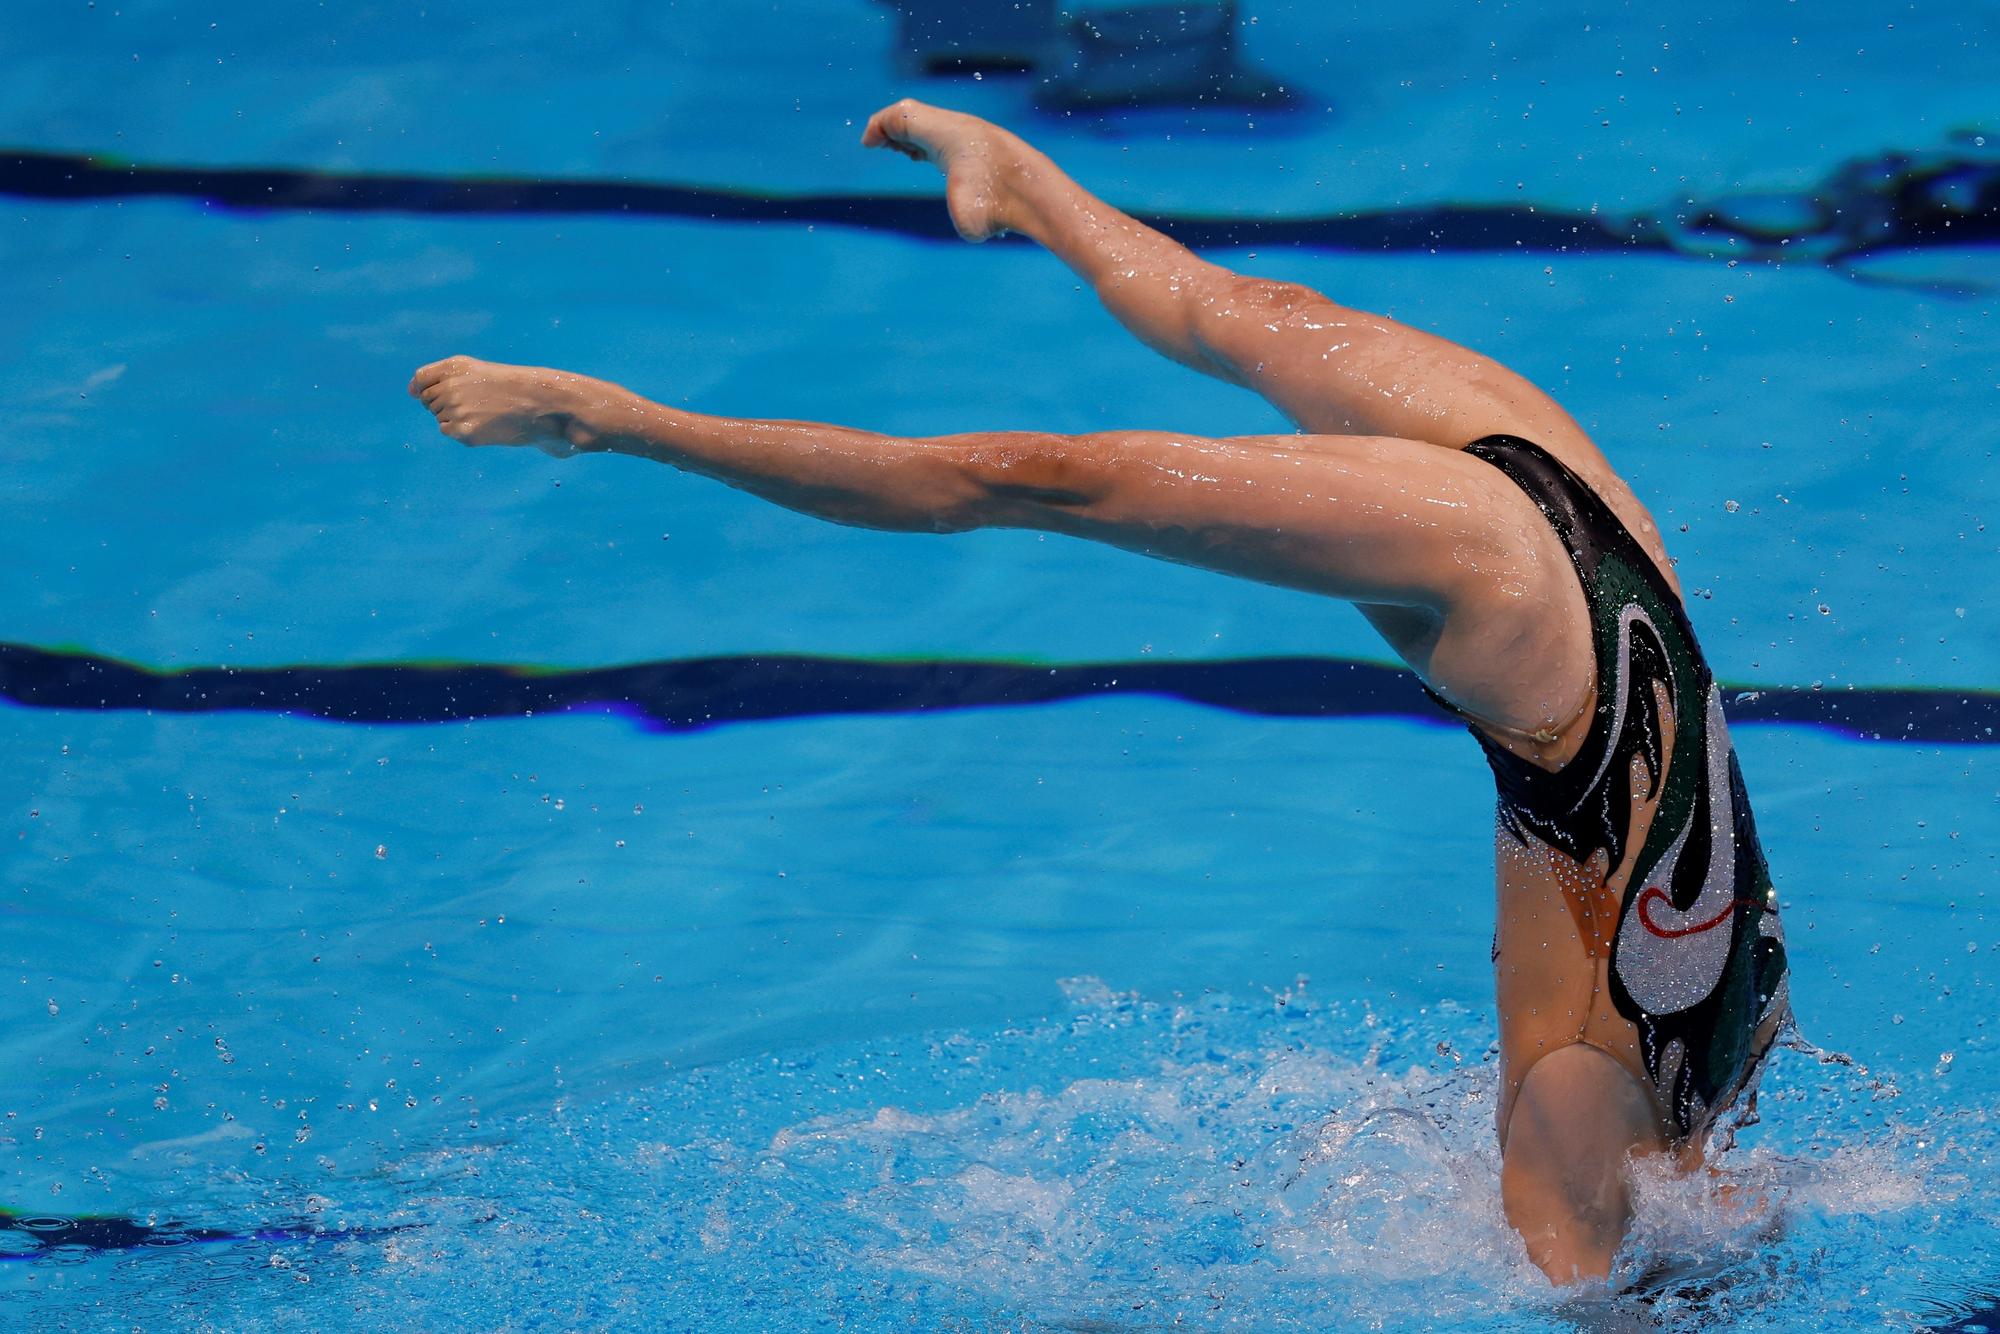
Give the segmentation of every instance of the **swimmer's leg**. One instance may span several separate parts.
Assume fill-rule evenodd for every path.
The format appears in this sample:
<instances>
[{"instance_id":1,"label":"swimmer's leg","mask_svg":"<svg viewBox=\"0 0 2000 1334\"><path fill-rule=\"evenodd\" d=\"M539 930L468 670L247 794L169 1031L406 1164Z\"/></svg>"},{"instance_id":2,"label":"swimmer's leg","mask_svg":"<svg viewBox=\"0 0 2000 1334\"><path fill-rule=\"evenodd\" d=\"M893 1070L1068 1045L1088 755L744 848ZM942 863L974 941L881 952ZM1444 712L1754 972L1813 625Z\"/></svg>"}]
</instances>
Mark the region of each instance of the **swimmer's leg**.
<instances>
[{"instance_id":1,"label":"swimmer's leg","mask_svg":"<svg viewBox=\"0 0 2000 1334\"><path fill-rule=\"evenodd\" d=\"M1550 619L1549 608L1576 585L1567 555L1533 501L1495 469L1468 455L1395 438L1286 436L1213 439L1159 431L1117 431L1070 437L1038 432L981 432L914 440L819 423L729 419L682 411L582 375L454 357L420 368L409 385L448 436L471 445L532 445L557 453L619 452L711 477L804 513L846 524L909 532L955 532L984 527L1028 528L1077 536L1172 561L1358 603L1417 672L1458 707L1522 731L1539 730L1573 716L1589 687L1589 630L1582 615Z\"/></svg>"},{"instance_id":2,"label":"swimmer's leg","mask_svg":"<svg viewBox=\"0 0 2000 1334\"><path fill-rule=\"evenodd\" d=\"M948 204L961 233L976 241L1003 231L1017 231L1041 243L1092 285L1105 307L1142 341L1171 359L1259 393L1308 433L1392 436L1455 448L1500 431L1525 436L1564 456L1595 450L1567 414L1532 384L1487 357L1381 316L1351 310L1302 285L1244 276L1202 259L1176 242L1092 196L1025 141L984 121L905 99L871 117L862 142L897 149L946 171Z\"/></svg>"},{"instance_id":3,"label":"swimmer's leg","mask_svg":"<svg viewBox=\"0 0 2000 1334\"><path fill-rule=\"evenodd\" d=\"M1666 1152L1670 1149L1653 1102L1631 1073L1605 1052L1580 1043L1564 1047L1538 1059L1525 1077L1506 1128L1503 1147L1502 1198L1508 1219L1522 1235L1532 1260L1557 1284L1608 1276L1614 1255L1629 1229L1634 1205L1629 1159Z\"/></svg>"}]
</instances>

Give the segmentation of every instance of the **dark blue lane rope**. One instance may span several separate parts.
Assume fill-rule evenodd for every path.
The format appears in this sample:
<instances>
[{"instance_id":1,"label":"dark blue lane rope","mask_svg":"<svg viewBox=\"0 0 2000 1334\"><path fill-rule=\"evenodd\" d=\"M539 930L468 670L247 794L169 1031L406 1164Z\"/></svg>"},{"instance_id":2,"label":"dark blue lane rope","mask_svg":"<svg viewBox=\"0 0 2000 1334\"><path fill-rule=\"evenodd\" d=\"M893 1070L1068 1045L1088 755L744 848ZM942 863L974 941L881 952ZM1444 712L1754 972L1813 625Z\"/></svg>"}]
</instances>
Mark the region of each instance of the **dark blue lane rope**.
<instances>
[{"instance_id":1,"label":"dark blue lane rope","mask_svg":"<svg viewBox=\"0 0 2000 1334\"><path fill-rule=\"evenodd\" d=\"M179 1220L148 1222L121 1215L35 1216L0 1209L0 1262L19 1262L82 1252L113 1252L182 1247L201 1244L266 1243L308 1243L375 1240L415 1229L416 1224L360 1227L323 1227L304 1221L281 1222L234 1230L189 1225Z\"/></svg>"},{"instance_id":2,"label":"dark blue lane rope","mask_svg":"<svg viewBox=\"0 0 2000 1334\"><path fill-rule=\"evenodd\" d=\"M1395 717L1455 726L1404 669L1366 661L1307 657L1061 664L997 661L881 660L779 654L675 659L610 667L552 670L503 665L333 664L162 671L92 654L0 642L0 698L25 707L76 710L140 710L164 713L261 712L360 724L428 724L582 711L618 712L653 730L676 733L732 723L836 715L892 714L1048 703L1107 695L1152 695L1255 715L1309 718ZM1869 740L1987 744L2000 741L2000 693L1962 688L1830 689L1724 686L1731 723L1807 725Z\"/></svg>"},{"instance_id":3,"label":"dark blue lane rope","mask_svg":"<svg viewBox=\"0 0 2000 1334\"><path fill-rule=\"evenodd\" d=\"M927 240L957 239L937 194L771 194L726 188L588 179L549 180L323 172L303 169L126 165L87 156L0 149L0 194L55 200L150 197L183 197L233 209L503 216L546 214L664 217L728 223L811 223L853 226ZM1662 249L1665 241L1635 239L1608 220L1540 211L1528 205L1440 205L1348 215L1264 219L1158 215L1140 215L1193 246L1294 245L1340 250Z\"/></svg>"},{"instance_id":4,"label":"dark blue lane rope","mask_svg":"<svg viewBox=\"0 0 2000 1334\"><path fill-rule=\"evenodd\" d=\"M1809 192L1679 201L1663 210L1624 217L1516 204L1449 203L1301 217L1233 218L1199 214L1139 214L1194 248L1297 247L1346 252L1642 251L1736 258L1795 258L1837 265L1868 252L2000 242L2000 154L1969 133L1939 151L1887 153L1841 165ZM738 189L599 179L525 179L338 172L306 169L127 164L88 155L0 148L0 194L47 200L166 197L191 199L230 209L478 215L572 215L664 217L736 223L780 222L848 225L926 240L952 239L951 224L936 195L772 194Z\"/></svg>"}]
</instances>

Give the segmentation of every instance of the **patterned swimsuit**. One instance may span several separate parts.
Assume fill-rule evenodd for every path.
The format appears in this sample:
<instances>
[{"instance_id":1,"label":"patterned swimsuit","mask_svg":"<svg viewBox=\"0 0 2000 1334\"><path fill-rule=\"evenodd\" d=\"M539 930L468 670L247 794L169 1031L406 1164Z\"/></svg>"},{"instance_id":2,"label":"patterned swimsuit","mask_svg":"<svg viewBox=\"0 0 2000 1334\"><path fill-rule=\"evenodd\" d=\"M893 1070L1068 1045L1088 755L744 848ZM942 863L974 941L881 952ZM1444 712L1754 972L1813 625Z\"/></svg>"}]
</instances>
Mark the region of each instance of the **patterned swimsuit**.
<instances>
[{"instance_id":1,"label":"patterned swimsuit","mask_svg":"<svg viewBox=\"0 0 2000 1334\"><path fill-rule=\"evenodd\" d=\"M1644 548L1587 484L1543 449L1516 437L1496 435L1479 440L1464 451L1497 467L1539 505L1571 557L1589 606L1597 664L1595 710L1582 748L1554 773L1511 753L1474 727L1496 778L1502 829L1525 843L1530 835L1582 864L1603 850L1612 869L1624 862L1632 817L1631 760L1642 756L1657 808L1618 907L1610 952L1610 994L1617 1011L1637 1027L1642 1061L1677 1142L1699 1139L1749 1082L1763 1053L1755 1039L1761 1025L1787 1015L1786 957L1776 898L1714 682L1681 604Z\"/></svg>"}]
</instances>

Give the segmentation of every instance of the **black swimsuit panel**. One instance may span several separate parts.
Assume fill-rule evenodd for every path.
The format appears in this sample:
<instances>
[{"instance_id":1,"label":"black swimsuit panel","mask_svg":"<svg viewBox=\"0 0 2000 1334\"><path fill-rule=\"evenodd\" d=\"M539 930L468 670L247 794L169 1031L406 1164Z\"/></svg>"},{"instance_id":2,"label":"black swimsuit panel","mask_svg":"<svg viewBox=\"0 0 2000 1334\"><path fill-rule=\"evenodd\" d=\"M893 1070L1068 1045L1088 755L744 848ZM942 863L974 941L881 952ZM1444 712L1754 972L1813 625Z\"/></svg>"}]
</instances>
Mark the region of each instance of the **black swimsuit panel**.
<instances>
[{"instance_id":1,"label":"black swimsuit panel","mask_svg":"<svg viewBox=\"0 0 2000 1334\"><path fill-rule=\"evenodd\" d=\"M1498 468L1539 506L1570 555L1588 604L1596 656L1596 704L1582 748L1561 770L1548 771L1508 751L1474 727L1497 781L1501 827L1518 840L1538 839L1582 864L1602 850L1613 869L1625 861L1634 807L1631 761L1641 757L1657 809L1622 896L1609 970L1612 1003L1638 1030L1642 1060L1677 1141L1699 1138L1748 1083L1762 1054L1754 1038L1762 1024L1787 1012L1786 955L1773 887L1715 685L1682 604L1644 548L1589 486L1541 447L1511 436L1489 436L1464 451Z\"/></svg>"}]
</instances>

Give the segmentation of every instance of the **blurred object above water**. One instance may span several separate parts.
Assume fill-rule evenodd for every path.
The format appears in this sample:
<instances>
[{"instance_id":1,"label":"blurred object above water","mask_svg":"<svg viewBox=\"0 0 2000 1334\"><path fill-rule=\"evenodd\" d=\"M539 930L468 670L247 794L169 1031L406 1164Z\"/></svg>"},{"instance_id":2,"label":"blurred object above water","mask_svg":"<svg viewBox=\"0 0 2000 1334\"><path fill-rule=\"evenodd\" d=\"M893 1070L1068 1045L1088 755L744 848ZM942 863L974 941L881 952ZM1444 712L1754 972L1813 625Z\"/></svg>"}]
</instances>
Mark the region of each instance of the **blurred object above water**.
<instances>
[{"instance_id":1,"label":"blurred object above water","mask_svg":"<svg viewBox=\"0 0 2000 1334\"><path fill-rule=\"evenodd\" d=\"M985 3L969 3L965 0L883 0L898 13L896 46L903 73L926 76L1031 72L1044 59L1054 41L1057 13L1056 0L989 0Z\"/></svg>"},{"instance_id":2,"label":"blurred object above water","mask_svg":"<svg viewBox=\"0 0 2000 1334\"><path fill-rule=\"evenodd\" d=\"M1238 44L1238 7L1234 0L1216 0L1203 4L1078 2L1066 6L1059 19L1057 57L1048 65L1041 95L1044 104L1059 106L1288 102L1283 87L1242 64Z\"/></svg>"},{"instance_id":3,"label":"blurred object above water","mask_svg":"<svg viewBox=\"0 0 2000 1334\"><path fill-rule=\"evenodd\" d=\"M1836 264L1866 252L1985 243L2000 237L2000 143L1969 129L1952 134L1941 150L1893 151L1841 164L1810 190L1790 193L1754 192L1708 200L1685 200L1680 206L1636 216L1631 225L1635 240L1659 239L1678 252L1715 257L1774 259L1798 257Z\"/></svg>"},{"instance_id":4,"label":"blurred object above water","mask_svg":"<svg viewBox=\"0 0 2000 1334\"><path fill-rule=\"evenodd\" d=\"M1169 105L1189 106L1289 100L1281 86L1241 64L1238 49L1238 6L1234 0L1198 0L1194 3L1134 3L1130 0L992 0L976 5L957 0L885 0L899 14L897 49L903 73L928 76L1030 73L1039 76L1038 101L1050 107Z\"/></svg>"}]
</instances>

